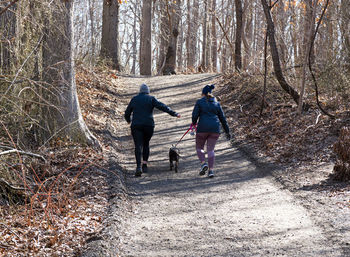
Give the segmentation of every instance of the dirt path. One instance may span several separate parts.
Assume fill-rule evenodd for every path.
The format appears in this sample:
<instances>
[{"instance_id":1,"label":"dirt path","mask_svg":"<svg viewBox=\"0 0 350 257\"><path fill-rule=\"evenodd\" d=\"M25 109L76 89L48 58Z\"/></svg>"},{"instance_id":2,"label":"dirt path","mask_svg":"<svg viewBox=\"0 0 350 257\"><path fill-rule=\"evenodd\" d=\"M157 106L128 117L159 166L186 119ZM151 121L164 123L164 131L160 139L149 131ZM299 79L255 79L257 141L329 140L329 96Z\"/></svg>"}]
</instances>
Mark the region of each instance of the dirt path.
<instances>
[{"instance_id":1,"label":"dirt path","mask_svg":"<svg viewBox=\"0 0 350 257\"><path fill-rule=\"evenodd\" d=\"M239 151L221 137L216 148L216 177L212 179L198 176L199 163L195 154L194 138L188 135L179 146L181 151L180 170L178 174L168 170L168 148L177 141L189 126L192 109L201 89L207 82L195 83L211 75L180 76L158 77L143 79L124 79L129 86L128 96L129 100L137 91L140 83L145 82L150 86L152 94L175 110L182 114L182 118L178 119L157 111L155 115L156 126L155 133L151 141L150 172L138 179L133 177L135 167L132 147L125 149L130 156L123 164L128 170L127 182L132 196L132 209L121 233L121 256L323 256L344 256L340 248L330 243L322 229L318 227L306 209L302 207L289 191L285 190L260 167L256 167Z\"/></svg>"}]
</instances>

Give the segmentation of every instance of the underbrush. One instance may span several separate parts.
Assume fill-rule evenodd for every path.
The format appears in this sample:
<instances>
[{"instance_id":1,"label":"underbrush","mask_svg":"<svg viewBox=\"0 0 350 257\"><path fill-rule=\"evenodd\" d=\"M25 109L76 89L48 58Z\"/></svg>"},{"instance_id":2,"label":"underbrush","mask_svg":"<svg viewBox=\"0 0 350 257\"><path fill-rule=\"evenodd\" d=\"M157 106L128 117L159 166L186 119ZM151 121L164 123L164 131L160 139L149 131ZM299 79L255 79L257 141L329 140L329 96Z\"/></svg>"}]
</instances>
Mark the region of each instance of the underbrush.
<instances>
[{"instance_id":1,"label":"underbrush","mask_svg":"<svg viewBox=\"0 0 350 257\"><path fill-rule=\"evenodd\" d=\"M108 191L109 187L106 180L109 173L117 172L108 169L109 157L115 154L116 143L112 148L105 134L118 130L118 125L114 120L119 107L119 100L123 86L118 84L118 77L106 67L90 68L79 66L77 70L77 84L82 112L87 124L98 138L102 147L102 152L91 148L73 143L66 138L55 138L43 146L29 146L25 149L22 144L18 146L15 133L17 124L12 123L7 119L7 123L1 122L0 133L0 168L0 256L20 256L24 255L43 256L68 256L77 255L88 239L94 237L102 228L108 205ZM0 114L0 122L6 119L5 111ZM5 154L4 151L13 151Z\"/></svg>"},{"instance_id":2,"label":"underbrush","mask_svg":"<svg viewBox=\"0 0 350 257\"><path fill-rule=\"evenodd\" d=\"M324 108L336 115L336 119L332 119L322 113L317 107L312 82L308 81L305 101L311 106L309 110L299 115L297 105L282 89L272 74L267 78L267 88L265 100L263 104L263 76L254 76L247 74L233 74L225 75L220 83L224 85L220 89L219 95L226 112L233 133L238 141L249 142L253 144L257 153L285 166L291 169L303 166L311 169L320 165L335 162L336 156L333 150L333 145L338 138L340 129L350 122L350 117L348 97L350 92L349 76L345 72L340 75L330 71L327 75L323 73L319 75L321 79L319 81L320 101ZM330 81L337 81L337 88L334 84L329 85ZM295 81L291 76L288 81ZM259 114L263 106L262 116Z\"/></svg>"}]
</instances>

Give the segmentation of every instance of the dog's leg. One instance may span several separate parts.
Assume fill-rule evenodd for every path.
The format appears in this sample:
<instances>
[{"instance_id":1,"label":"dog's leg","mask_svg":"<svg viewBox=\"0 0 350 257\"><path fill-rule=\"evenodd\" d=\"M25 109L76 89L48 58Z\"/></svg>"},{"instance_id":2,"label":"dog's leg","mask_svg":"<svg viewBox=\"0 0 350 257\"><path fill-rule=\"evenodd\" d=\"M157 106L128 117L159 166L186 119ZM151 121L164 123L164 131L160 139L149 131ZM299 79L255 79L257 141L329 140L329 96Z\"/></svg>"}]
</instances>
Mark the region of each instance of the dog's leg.
<instances>
[{"instance_id":1,"label":"dog's leg","mask_svg":"<svg viewBox=\"0 0 350 257\"><path fill-rule=\"evenodd\" d=\"M175 164L175 173L179 172L178 171L178 161L176 161Z\"/></svg>"},{"instance_id":2,"label":"dog's leg","mask_svg":"<svg viewBox=\"0 0 350 257\"><path fill-rule=\"evenodd\" d=\"M170 170L172 170L173 166L174 166L172 161L170 159Z\"/></svg>"}]
</instances>

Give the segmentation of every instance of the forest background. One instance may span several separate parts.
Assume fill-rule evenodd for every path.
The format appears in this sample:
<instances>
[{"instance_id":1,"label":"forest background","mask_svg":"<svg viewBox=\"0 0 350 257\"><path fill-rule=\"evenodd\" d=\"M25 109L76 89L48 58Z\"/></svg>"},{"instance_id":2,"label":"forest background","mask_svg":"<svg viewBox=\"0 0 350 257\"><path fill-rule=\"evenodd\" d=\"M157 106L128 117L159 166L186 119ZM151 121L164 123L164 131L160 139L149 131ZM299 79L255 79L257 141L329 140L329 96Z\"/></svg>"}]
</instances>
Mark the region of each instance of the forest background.
<instances>
[{"instance_id":1,"label":"forest background","mask_svg":"<svg viewBox=\"0 0 350 257\"><path fill-rule=\"evenodd\" d=\"M115 110L109 114L116 116L124 85L119 83L120 75L152 75L189 74L205 72L221 73L219 94L236 137L235 142L252 143L258 154L289 167L305 167L310 177L314 176L320 164L336 163L332 178L344 181L349 180L350 149L348 124L349 120L350 50L350 0L284 0L269 1L263 0L241 0L125 1L103 0L58 1L14 0L0 2L0 150L0 200L1 204L0 225L3 238L0 249L5 254L9 249L21 251L49 251L61 239L57 232L63 215L76 225L77 215L69 211L74 201L75 185L84 181L84 173L106 163L106 145L99 127L105 125L109 119L95 117L99 99L90 96L96 94L116 102L108 107ZM43 243L31 244L32 236L43 236ZM62 249L76 251L78 246L66 245ZM94 214L90 218L98 223L100 218ZM49 228L50 232L47 236L39 232ZM86 238L88 233L84 232L79 238ZM340 134L342 139L335 145Z\"/></svg>"}]
</instances>

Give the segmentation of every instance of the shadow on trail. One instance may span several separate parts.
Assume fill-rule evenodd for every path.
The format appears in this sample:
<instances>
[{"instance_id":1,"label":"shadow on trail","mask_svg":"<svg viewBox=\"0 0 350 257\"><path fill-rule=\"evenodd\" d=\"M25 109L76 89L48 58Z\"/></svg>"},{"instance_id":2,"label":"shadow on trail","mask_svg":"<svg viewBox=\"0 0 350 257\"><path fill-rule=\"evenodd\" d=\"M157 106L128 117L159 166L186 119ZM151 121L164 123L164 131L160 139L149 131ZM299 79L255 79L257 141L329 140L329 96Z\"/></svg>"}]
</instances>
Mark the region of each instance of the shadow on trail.
<instances>
[{"instance_id":1,"label":"shadow on trail","mask_svg":"<svg viewBox=\"0 0 350 257\"><path fill-rule=\"evenodd\" d=\"M196 156L194 146L193 149L193 154L184 157L180 159L179 174L169 170L169 163L166 157L154 160L150 163L149 172L141 178L133 179L133 185L138 189L134 196L159 195L175 194L179 196L191 192L202 194L209 190L214 190L217 186L237 184L237 187L241 187L247 181L261 178L266 176L267 174L258 170L260 169L245 161L247 159L237 151L233 152L230 147L217 150L217 172L215 177L211 179L205 176L199 176L199 163ZM157 152L153 154L159 156Z\"/></svg>"},{"instance_id":2,"label":"shadow on trail","mask_svg":"<svg viewBox=\"0 0 350 257\"><path fill-rule=\"evenodd\" d=\"M188 82L180 84L174 85L173 84L165 85L163 87L155 89L152 88L152 85L150 85L151 87L151 94L155 93L159 93L161 91L172 89L181 88L198 84L209 81L213 80L213 79L218 77L222 75L220 74L218 74L212 75L211 74L205 77L205 78ZM124 97L130 97L136 94L136 91L135 93L131 93L123 94ZM163 76L159 76L159 80L161 80Z\"/></svg>"},{"instance_id":3,"label":"shadow on trail","mask_svg":"<svg viewBox=\"0 0 350 257\"><path fill-rule=\"evenodd\" d=\"M220 74L217 74L213 75L209 75L209 76L202 79L189 82L181 84L173 85L160 88L152 90L152 92L156 92L155 93L165 90L172 89L181 88L198 84L209 81L213 80L213 79L218 77L222 75Z\"/></svg>"}]
</instances>

